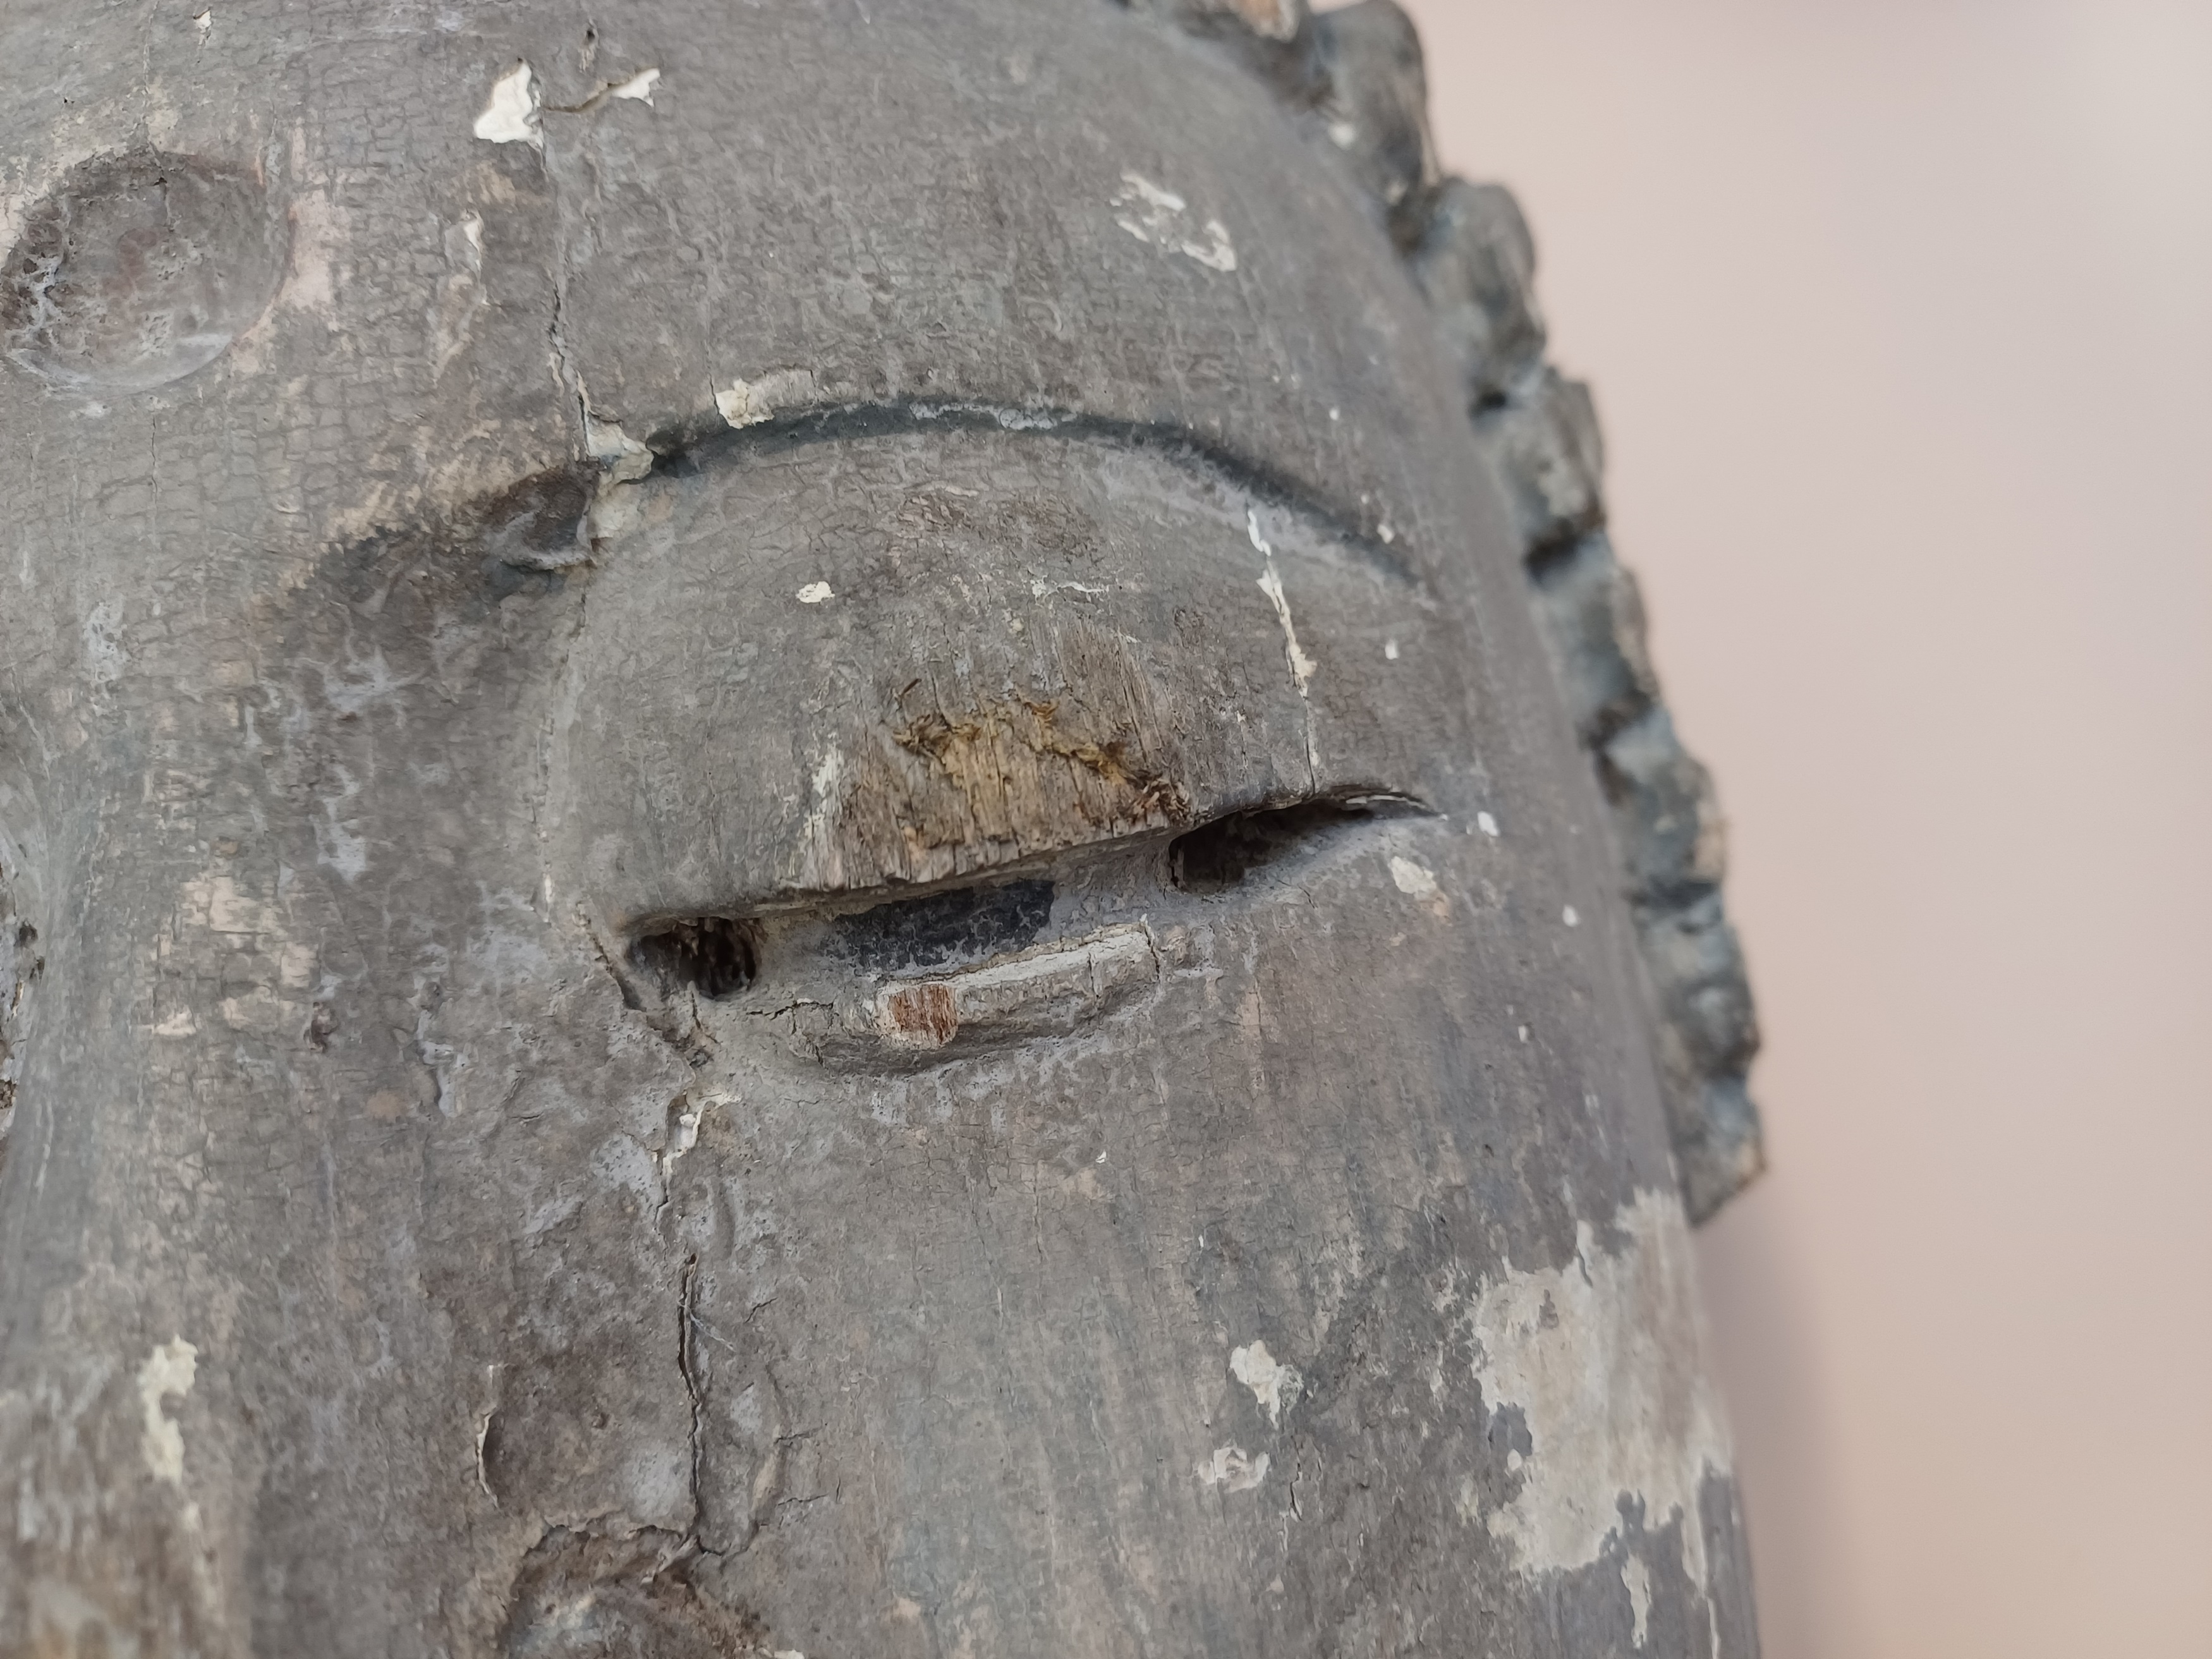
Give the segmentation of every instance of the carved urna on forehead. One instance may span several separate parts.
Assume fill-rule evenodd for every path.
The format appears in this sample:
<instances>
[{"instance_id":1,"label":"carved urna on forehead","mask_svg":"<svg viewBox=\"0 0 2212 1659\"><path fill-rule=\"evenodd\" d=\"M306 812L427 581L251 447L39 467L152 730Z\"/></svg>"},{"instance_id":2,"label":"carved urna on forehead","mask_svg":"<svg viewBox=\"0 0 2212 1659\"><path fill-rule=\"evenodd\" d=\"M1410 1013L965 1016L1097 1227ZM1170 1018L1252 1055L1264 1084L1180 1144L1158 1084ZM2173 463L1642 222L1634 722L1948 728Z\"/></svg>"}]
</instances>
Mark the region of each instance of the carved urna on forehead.
<instances>
[{"instance_id":1,"label":"carved urna on forehead","mask_svg":"<svg viewBox=\"0 0 2212 1659\"><path fill-rule=\"evenodd\" d=\"M1099 0L738 8L658 0L600 18L535 3L390 12L219 0L213 9L18 6L3 29L18 82L0 181L8 598L0 609L0 1454L13 1486L0 1650L74 1655L1750 1654L1756 1648L1727 1442L1703 1369L1686 1231L1757 1169L1748 998L1719 902L1717 816L1654 694L1633 589L1606 544L1588 398L1543 366L1526 232L1504 192L1437 177L1412 31L1391 9L1133 11Z\"/></svg>"}]
</instances>

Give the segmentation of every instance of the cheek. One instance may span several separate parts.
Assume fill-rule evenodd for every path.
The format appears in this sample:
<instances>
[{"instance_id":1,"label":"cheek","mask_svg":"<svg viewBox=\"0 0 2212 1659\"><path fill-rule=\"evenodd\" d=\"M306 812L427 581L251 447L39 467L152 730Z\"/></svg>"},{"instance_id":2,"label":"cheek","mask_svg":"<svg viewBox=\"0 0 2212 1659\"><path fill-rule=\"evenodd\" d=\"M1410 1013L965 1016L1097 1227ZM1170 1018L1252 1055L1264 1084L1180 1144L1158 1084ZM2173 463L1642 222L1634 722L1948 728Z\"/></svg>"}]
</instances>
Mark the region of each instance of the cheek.
<instances>
[{"instance_id":1,"label":"cheek","mask_svg":"<svg viewBox=\"0 0 2212 1659\"><path fill-rule=\"evenodd\" d=\"M1367 1379L1334 1373L1334 1419L1305 1425L1345 1456L1376 1455L1361 1425L1401 1418L1451 1334L1427 1297L1455 1237L1541 1259L1564 1185L1633 1182L1623 1083L1589 1034L1591 998L1575 988L1529 994L1514 882L1491 847L1436 820L1378 821L1217 882L1206 896L1155 890L1144 924L1155 965L1139 992L1067 1032L896 1068L877 1051L827 1044L804 1018L809 998L771 995L757 1009L705 1007L695 1138L669 1188L675 1230L696 1253L707 1544L737 1547L781 1504L826 1490L872 1491L910 1542L938 1524L1020 1532L1013 1514L1033 1502L1066 1517L1125 1516L1119 1550L1208 1491L1289 1455L1280 1437L1295 1370L1249 1396L1222 1381L1229 1347L1340 1369L1375 1321L1406 1365ZM1469 1471L1498 1459L1462 1413L1435 1443ZM839 1525L866 1529L873 1511L848 1508ZM1226 1449L1211 1486L1194 1469Z\"/></svg>"},{"instance_id":2,"label":"cheek","mask_svg":"<svg viewBox=\"0 0 2212 1659\"><path fill-rule=\"evenodd\" d=\"M647 1527L683 1531L690 1516L690 1411L678 1352L686 1259L667 1201L690 1073L676 1053L625 1006L587 941L525 918L518 927L471 929L458 944L442 994L416 1046L437 1079L438 1105L410 1115L416 1189L426 1209L417 1280L438 1311L464 1394L453 1414L473 1428L478 1481L505 1511L575 1526L611 1512Z\"/></svg>"}]
</instances>

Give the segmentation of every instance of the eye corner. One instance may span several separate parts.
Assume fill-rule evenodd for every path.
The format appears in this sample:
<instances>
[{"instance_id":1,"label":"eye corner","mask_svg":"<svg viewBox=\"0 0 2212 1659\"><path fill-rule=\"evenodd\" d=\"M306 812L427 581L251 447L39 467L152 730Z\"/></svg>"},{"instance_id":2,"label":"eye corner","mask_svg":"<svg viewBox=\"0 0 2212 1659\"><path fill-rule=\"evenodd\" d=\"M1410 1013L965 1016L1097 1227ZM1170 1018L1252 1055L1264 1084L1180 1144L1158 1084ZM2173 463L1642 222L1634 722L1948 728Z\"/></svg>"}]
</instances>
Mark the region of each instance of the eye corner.
<instances>
[{"instance_id":1,"label":"eye corner","mask_svg":"<svg viewBox=\"0 0 2212 1659\"><path fill-rule=\"evenodd\" d=\"M658 922L634 936L625 953L629 968L665 998L686 989L708 1000L724 1000L750 987L759 975L759 927L749 919L703 915Z\"/></svg>"},{"instance_id":2,"label":"eye corner","mask_svg":"<svg viewBox=\"0 0 2212 1659\"><path fill-rule=\"evenodd\" d=\"M1249 873L1317 846L1346 830L1381 818L1431 815L1431 809L1415 798L1393 790L1358 787L1229 812L1173 838L1167 850L1170 880L1176 890L1200 896L1221 893L1238 886Z\"/></svg>"}]
</instances>

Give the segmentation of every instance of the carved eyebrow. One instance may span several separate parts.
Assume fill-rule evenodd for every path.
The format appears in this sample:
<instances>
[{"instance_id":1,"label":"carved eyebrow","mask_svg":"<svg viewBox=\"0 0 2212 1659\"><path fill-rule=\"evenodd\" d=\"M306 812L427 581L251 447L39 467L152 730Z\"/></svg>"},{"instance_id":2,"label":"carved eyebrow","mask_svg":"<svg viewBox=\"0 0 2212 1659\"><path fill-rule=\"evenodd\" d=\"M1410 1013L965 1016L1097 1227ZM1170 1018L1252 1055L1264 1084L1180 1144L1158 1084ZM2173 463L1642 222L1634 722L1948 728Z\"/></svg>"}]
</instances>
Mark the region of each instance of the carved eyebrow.
<instances>
[{"instance_id":1,"label":"carved eyebrow","mask_svg":"<svg viewBox=\"0 0 2212 1659\"><path fill-rule=\"evenodd\" d=\"M733 428L718 415L703 415L656 428L647 440L654 472L678 474L714 470L746 456L785 453L820 444L935 432L996 432L1043 440L1086 442L1156 458L1194 476L1228 485L1261 506L1287 510L1322 529L1379 574L1398 585L1418 589L1423 580L1389 543L1296 477L1183 426L1109 417L1063 408L1014 406L975 400L911 399L799 406Z\"/></svg>"}]
</instances>

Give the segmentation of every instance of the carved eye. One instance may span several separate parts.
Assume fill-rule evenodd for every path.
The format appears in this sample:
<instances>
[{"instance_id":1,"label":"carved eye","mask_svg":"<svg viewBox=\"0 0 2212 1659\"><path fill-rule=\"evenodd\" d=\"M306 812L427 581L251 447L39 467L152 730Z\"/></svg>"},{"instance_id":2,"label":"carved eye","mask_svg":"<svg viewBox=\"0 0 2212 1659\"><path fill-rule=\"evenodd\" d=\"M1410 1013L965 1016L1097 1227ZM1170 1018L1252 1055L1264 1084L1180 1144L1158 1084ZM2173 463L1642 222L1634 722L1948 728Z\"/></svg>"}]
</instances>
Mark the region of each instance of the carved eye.
<instances>
[{"instance_id":1,"label":"carved eye","mask_svg":"<svg viewBox=\"0 0 2212 1659\"><path fill-rule=\"evenodd\" d=\"M1049 931L1058 886L1051 878L1029 877L983 882L847 910L783 912L760 919L706 915L654 923L628 946L625 996L665 1001L688 992L704 1001L726 1000L751 988L762 975L763 950L792 958L776 973L806 977L805 960L822 953L867 977L966 974L981 964L1032 956ZM1174 890L1202 896L1226 893L1266 866L1295 865L1363 828L1391 817L1430 815L1431 810L1408 796L1384 791L1364 791L1231 813L1173 839L1166 847L1166 874Z\"/></svg>"},{"instance_id":2,"label":"carved eye","mask_svg":"<svg viewBox=\"0 0 2212 1659\"><path fill-rule=\"evenodd\" d=\"M872 973L927 969L1018 951L1036 941L1050 918L1055 889L1050 880L1026 879L934 893L829 919L829 945L836 954ZM631 968L664 1000L687 989L703 1000L721 1000L749 988L759 976L763 933L750 920L706 915L661 925L634 939L627 953Z\"/></svg>"}]
</instances>

